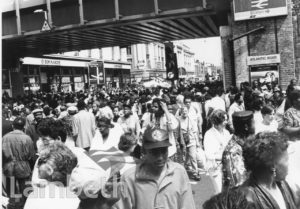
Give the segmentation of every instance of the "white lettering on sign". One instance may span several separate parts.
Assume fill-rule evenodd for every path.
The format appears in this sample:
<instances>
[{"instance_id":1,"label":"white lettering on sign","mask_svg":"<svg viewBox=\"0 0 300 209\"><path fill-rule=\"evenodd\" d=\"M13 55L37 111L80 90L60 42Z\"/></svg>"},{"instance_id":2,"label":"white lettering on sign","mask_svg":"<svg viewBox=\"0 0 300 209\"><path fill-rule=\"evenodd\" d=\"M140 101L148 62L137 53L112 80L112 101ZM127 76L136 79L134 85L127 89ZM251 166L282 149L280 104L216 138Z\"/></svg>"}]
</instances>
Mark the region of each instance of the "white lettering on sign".
<instances>
[{"instance_id":1,"label":"white lettering on sign","mask_svg":"<svg viewBox=\"0 0 300 209\"><path fill-rule=\"evenodd\" d=\"M254 8L263 9L269 5L269 0L252 0L251 3L251 7Z\"/></svg>"},{"instance_id":2,"label":"white lettering on sign","mask_svg":"<svg viewBox=\"0 0 300 209\"><path fill-rule=\"evenodd\" d=\"M60 65L60 60L56 60L46 59L41 59L41 64L44 65Z\"/></svg>"},{"instance_id":3,"label":"white lettering on sign","mask_svg":"<svg viewBox=\"0 0 300 209\"><path fill-rule=\"evenodd\" d=\"M274 54L270 55L255 56L251 56L247 57L247 64L248 66L251 65L269 64L279 63L281 62L280 58L280 54Z\"/></svg>"},{"instance_id":4,"label":"white lettering on sign","mask_svg":"<svg viewBox=\"0 0 300 209\"><path fill-rule=\"evenodd\" d=\"M24 63L22 64L33 65L49 65L58 66L75 67L87 67L89 62L81 61L66 60L60 59L51 59L39 58L29 57L25 57L20 60Z\"/></svg>"}]
</instances>

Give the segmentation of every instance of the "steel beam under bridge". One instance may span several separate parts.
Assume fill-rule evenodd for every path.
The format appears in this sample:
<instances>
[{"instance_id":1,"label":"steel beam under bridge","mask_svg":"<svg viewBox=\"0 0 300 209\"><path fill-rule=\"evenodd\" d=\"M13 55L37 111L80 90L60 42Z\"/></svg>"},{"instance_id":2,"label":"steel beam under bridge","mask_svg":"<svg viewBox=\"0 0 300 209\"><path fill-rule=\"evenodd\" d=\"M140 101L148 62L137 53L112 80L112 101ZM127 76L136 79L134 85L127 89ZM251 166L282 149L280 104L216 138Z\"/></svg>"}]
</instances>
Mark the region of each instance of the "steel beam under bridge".
<instances>
[{"instance_id":1,"label":"steel beam under bridge","mask_svg":"<svg viewBox=\"0 0 300 209\"><path fill-rule=\"evenodd\" d=\"M114 0L36 0L32 1L20 0L6 0L2 14L2 29L3 59L13 57L38 56L43 54L58 53L68 51L107 47L112 46L127 46L132 44L185 39L210 37L219 35L219 25L227 25L227 15L230 10L230 0ZM48 31L41 31L46 17L51 29Z\"/></svg>"}]
</instances>

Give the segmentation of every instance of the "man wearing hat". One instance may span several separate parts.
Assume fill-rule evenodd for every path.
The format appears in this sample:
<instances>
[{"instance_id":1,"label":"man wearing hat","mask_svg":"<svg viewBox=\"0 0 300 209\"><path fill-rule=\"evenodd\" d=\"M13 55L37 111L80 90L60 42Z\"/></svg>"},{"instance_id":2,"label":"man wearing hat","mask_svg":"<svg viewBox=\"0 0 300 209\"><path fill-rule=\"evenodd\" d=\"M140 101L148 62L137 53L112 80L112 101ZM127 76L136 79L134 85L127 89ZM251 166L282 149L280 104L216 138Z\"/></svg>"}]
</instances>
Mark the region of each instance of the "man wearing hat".
<instances>
[{"instance_id":1,"label":"man wearing hat","mask_svg":"<svg viewBox=\"0 0 300 209\"><path fill-rule=\"evenodd\" d=\"M37 131L37 126L39 123L43 118L43 109L39 108L32 110L32 113L34 117L34 119L29 126L25 129L25 133L28 135L29 135L33 142L35 149L36 151L37 149L36 143L39 138L39 135Z\"/></svg>"},{"instance_id":2,"label":"man wearing hat","mask_svg":"<svg viewBox=\"0 0 300 209\"><path fill-rule=\"evenodd\" d=\"M24 194L23 192L25 188L25 182L30 180L31 173L35 158L35 152L34 148L33 143L30 137L23 132L25 124L25 119L21 117L17 117L13 122L13 131L9 132L8 134L4 135L2 143L3 163L3 174L7 177L3 180L9 199L8 208L23 208L26 200L25 196L16 197L15 194ZM9 193L12 192L12 194Z\"/></svg>"},{"instance_id":3,"label":"man wearing hat","mask_svg":"<svg viewBox=\"0 0 300 209\"><path fill-rule=\"evenodd\" d=\"M122 186L120 190L121 199L112 208L125 209L138 208L149 209L158 208L171 209L184 208L195 209L195 204L193 198L192 191L189 183L189 179L185 170L181 165L172 161L168 160L168 147L172 145L169 141L169 135L167 131L161 129L148 127L144 133L143 140L142 149L144 153L144 158L141 164L139 164L125 172L121 179Z\"/></svg>"},{"instance_id":4,"label":"man wearing hat","mask_svg":"<svg viewBox=\"0 0 300 209\"><path fill-rule=\"evenodd\" d=\"M246 139L251 135L255 133L254 123L253 116L253 111L240 111L233 113L232 118L234 130L234 133L232 137L229 141L223 153L222 158L223 186L222 190L225 191L230 188L241 185L247 178L246 170L244 165L244 161L242 153L242 147Z\"/></svg>"},{"instance_id":5,"label":"man wearing hat","mask_svg":"<svg viewBox=\"0 0 300 209\"><path fill-rule=\"evenodd\" d=\"M98 129L96 131L94 138L92 139L91 146L90 150L98 150L96 149L106 150L112 147L118 148L118 146L120 139L121 135L125 132L120 128L116 128L111 122L111 120L105 117L100 117L102 118L97 118L96 123Z\"/></svg>"}]
</instances>

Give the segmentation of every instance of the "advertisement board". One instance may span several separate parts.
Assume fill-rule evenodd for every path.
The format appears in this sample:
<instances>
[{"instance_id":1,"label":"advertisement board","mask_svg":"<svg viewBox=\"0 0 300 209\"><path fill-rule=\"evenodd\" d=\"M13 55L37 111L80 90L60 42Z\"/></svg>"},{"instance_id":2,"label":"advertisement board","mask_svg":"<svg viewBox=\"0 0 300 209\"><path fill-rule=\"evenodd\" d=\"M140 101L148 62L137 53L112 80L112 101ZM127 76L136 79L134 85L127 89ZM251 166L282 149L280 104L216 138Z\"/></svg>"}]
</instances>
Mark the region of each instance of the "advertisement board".
<instances>
[{"instance_id":1,"label":"advertisement board","mask_svg":"<svg viewBox=\"0 0 300 209\"><path fill-rule=\"evenodd\" d=\"M286 0L235 0L233 1L234 13L234 20L236 21L252 19L262 18L276 16L288 15L287 2Z\"/></svg>"},{"instance_id":2,"label":"advertisement board","mask_svg":"<svg viewBox=\"0 0 300 209\"><path fill-rule=\"evenodd\" d=\"M279 80L279 71L277 63L272 65L264 65L250 66L250 72L251 82L255 81L256 79L260 85L261 86L268 83L272 83L273 85L278 84Z\"/></svg>"}]
</instances>

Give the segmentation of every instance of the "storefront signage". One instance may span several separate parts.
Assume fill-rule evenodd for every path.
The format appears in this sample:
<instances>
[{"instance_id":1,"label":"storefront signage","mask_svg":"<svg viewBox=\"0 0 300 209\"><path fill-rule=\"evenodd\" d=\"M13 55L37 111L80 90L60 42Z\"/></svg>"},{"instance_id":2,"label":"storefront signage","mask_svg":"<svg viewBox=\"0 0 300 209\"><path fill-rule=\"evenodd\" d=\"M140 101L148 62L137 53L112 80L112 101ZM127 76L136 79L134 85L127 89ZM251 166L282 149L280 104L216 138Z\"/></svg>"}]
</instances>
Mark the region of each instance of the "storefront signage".
<instances>
[{"instance_id":1,"label":"storefront signage","mask_svg":"<svg viewBox=\"0 0 300 209\"><path fill-rule=\"evenodd\" d=\"M79 61L67 60L52 59L38 58L30 57L26 57L20 60L24 63L23 64L31 65L56 66L77 67L87 67L88 63L88 62Z\"/></svg>"},{"instance_id":2,"label":"storefront signage","mask_svg":"<svg viewBox=\"0 0 300 209\"><path fill-rule=\"evenodd\" d=\"M131 69L131 65L130 64L126 65L128 64L118 64L108 63L104 63L104 68L117 69Z\"/></svg>"},{"instance_id":3,"label":"storefront signage","mask_svg":"<svg viewBox=\"0 0 300 209\"><path fill-rule=\"evenodd\" d=\"M286 15L288 14L287 4L287 0L234 0L234 17L235 21L236 21L261 18Z\"/></svg>"},{"instance_id":4,"label":"storefront signage","mask_svg":"<svg viewBox=\"0 0 300 209\"><path fill-rule=\"evenodd\" d=\"M74 82L82 82L82 77L74 77Z\"/></svg>"},{"instance_id":5,"label":"storefront signage","mask_svg":"<svg viewBox=\"0 0 300 209\"><path fill-rule=\"evenodd\" d=\"M29 78L29 83L32 84L36 83L35 78L33 77L31 78Z\"/></svg>"},{"instance_id":6,"label":"storefront signage","mask_svg":"<svg viewBox=\"0 0 300 209\"><path fill-rule=\"evenodd\" d=\"M254 65L271 64L279 63L281 62L280 58L280 54L273 54L269 55L255 56L248 56L247 59L247 65L249 66Z\"/></svg>"},{"instance_id":7,"label":"storefront signage","mask_svg":"<svg viewBox=\"0 0 300 209\"><path fill-rule=\"evenodd\" d=\"M41 64L44 65L49 65L60 66L60 60L45 59L41 59Z\"/></svg>"},{"instance_id":8,"label":"storefront signage","mask_svg":"<svg viewBox=\"0 0 300 209\"><path fill-rule=\"evenodd\" d=\"M70 83L70 77L62 77L62 83Z\"/></svg>"}]
</instances>

